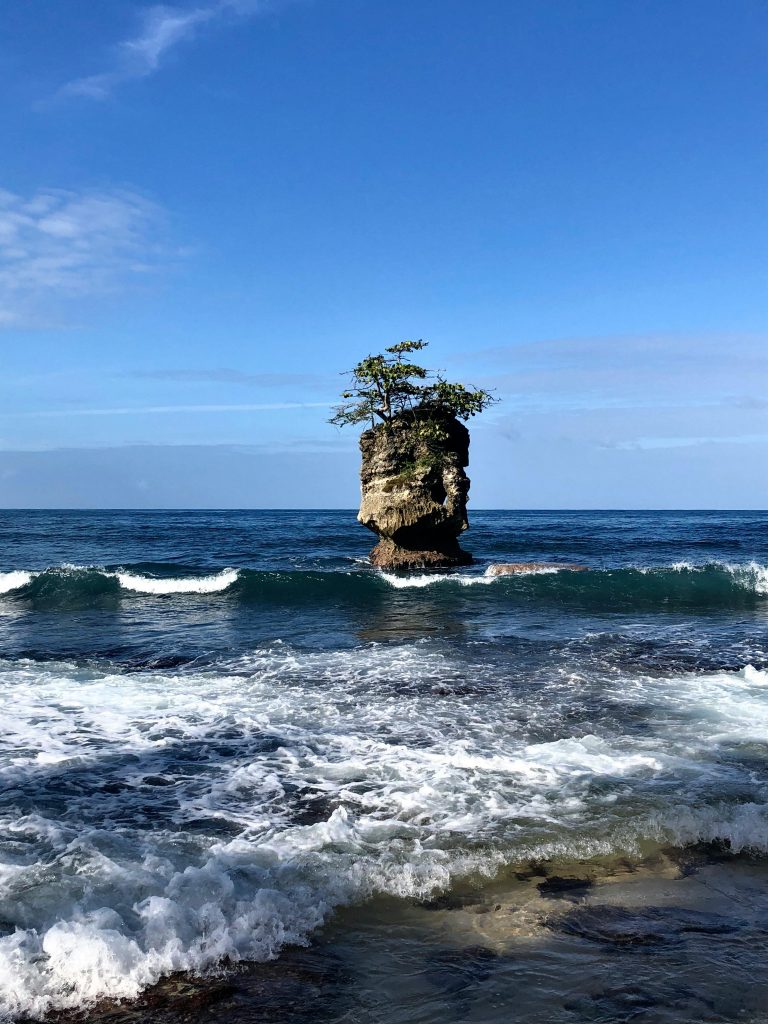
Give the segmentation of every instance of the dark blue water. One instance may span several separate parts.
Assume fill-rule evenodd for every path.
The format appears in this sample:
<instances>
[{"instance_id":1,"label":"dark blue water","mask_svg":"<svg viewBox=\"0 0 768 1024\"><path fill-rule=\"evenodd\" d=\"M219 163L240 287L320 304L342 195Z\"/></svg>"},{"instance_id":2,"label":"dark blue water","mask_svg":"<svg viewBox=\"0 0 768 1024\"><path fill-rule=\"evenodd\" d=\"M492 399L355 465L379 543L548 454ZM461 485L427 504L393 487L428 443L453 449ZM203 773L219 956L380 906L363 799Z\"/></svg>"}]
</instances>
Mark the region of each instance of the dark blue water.
<instances>
[{"instance_id":1,"label":"dark blue water","mask_svg":"<svg viewBox=\"0 0 768 1024\"><path fill-rule=\"evenodd\" d=\"M669 629L695 622L682 647L695 647L706 664L732 665L734 658L764 658L768 549L768 517L762 513L716 512L476 512L466 543L476 554L476 567L460 576L439 575L427 586L399 586L364 564L373 539L350 512L44 512L0 512L1 589L6 587L0 637L8 655L102 657L132 662L213 657L275 639L324 648L346 647L365 642L438 634L458 642L483 636L507 642L525 637L545 648L610 623L658 648L659 657L681 653ZM526 576L498 581L491 586L465 586L492 562L556 561L587 565L588 573ZM13 569L35 574L19 587Z\"/></svg>"},{"instance_id":2,"label":"dark blue water","mask_svg":"<svg viewBox=\"0 0 768 1024\"><path fill-rule=\"evenodd\" d=\"M84 1005L103 994L131 997L173 971L210 969L226 960L263 959L310 938L342 908L383 896L416 900L537 858L596 858L715 839L733 850L768 851L768 514L751 512L475 512L465 543L476 564L460 572L386 577L365 563L373 539L348 512L0 512L0 694L3 710L0 761L0 1008L11 1016ZM587 569L493 578L484 574L492 562L567 562Z\"/></svg>"}]
</instances>

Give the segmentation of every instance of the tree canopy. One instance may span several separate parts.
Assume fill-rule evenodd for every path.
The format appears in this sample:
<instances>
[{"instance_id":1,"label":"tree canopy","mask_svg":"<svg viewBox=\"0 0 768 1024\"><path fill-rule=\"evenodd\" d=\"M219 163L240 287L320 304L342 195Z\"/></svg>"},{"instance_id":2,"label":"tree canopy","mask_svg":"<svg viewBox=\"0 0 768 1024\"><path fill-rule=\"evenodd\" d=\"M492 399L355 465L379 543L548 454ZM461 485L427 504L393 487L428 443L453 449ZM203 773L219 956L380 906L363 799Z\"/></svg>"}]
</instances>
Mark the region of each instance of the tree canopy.
<instances>
[{"instance_id":1,"label":"tree canopy","mask_svg":"<svg viewBox=\"0 0 768 1024\"><path fill-rule=\"evenodd\" d=\"M466 420L487 408L497 400L490 392L471 386L447 381L440 375L412 362L411 354L425 348L429 343L420 339L404 341L385 349L384 353L369 356L362 360L350 371L351 386L341 394L342 403L337 406L329 422L338 426L370 421L373 426L377 419L385 423L402 414L422 412L447 415Z\"/></svg>"}]
</instances>

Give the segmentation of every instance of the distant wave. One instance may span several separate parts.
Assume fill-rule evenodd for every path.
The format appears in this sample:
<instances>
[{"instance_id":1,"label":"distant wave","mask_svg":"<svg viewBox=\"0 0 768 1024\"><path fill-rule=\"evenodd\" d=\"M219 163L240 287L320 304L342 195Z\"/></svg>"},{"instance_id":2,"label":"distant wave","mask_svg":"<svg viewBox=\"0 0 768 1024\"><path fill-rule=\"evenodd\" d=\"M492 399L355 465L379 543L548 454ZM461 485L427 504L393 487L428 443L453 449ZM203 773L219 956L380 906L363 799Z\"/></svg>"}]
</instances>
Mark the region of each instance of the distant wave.
<instances>
[{"instance_id":1,"label":"distant wave","mask_svg":"<svg viewBox=\"0 0 768 1024\"><path fill-rule=\"evenodd\" d=\"M628 567L571 572L563 569L538 569L506 576L493 576L476 572L448 572L399 575L360 569L349 571L261 571L231 567L212 573L175 565L96 567L67 565L39 571L16 570L0 573L0 596L6 599L25 599L42 607L81 607L135 597L179 598L201 596L221 596L253 604L303 606L318 603L363 606L370 602L379 602L400 593L417 601L423 591L429 591L430 599L462 592L468 600L490 600L514 604L542 604L599 610L730 608L752 607L768 598L768 566L753 562L741 564L714 562L698 566L683 562L660 567Z\"/></svg>"},{"instance_id":2,"label":"distant wave","mask_svg":"<svg viewBox=\"0 0 768 1024\"><path fill-rule=\"evenodd\" d=\"M496 578L487 574L481 575L438 573L411 575L406 576L387 573L382 573L382 578L392 587L396 589L417 589L449 583L462 586L487 585L495 582Z\"/></svg>"},{"instance_id":3,"label":"distant wave","mask_svg":"<svg viewBox=\"0 0 768 1024\"><path fill-rule=\"evenodd\" d=\"M239 576L238 570L226 569L217 574L206 576L183 578L153 578L126 572L114 574L123 589L145 594L188 594L192 593L203 594L213 593L225 590L235 583Z\"/></svg>"}]
</instances>

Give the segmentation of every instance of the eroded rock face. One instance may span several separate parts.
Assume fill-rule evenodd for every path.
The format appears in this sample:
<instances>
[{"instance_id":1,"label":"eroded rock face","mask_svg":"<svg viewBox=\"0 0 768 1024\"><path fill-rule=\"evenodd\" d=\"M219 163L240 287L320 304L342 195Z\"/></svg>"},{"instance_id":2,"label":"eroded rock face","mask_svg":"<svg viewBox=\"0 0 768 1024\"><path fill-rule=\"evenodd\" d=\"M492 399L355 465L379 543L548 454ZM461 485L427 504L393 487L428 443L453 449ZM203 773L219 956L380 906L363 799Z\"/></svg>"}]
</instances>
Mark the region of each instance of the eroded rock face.
<instances>
[{"instance_id":1,"label":"eroded rock face","mask_svg":"<svg viewBox=\"0 0 768 1024\"><path fill-rule=\"evenodd\" d=\"M437 421L446 438L428 446L415 428L413 418L398 418L365 431L360 438L362 459L361 478L361 503L358 520L381 538L370 555L373 565L389 570L449 567L471 563L473 557L459 547L458 540L460 533L468 528L466 505L470 482L463 469L468 465L469 431L453 417L443 417Z\"/></svg>"}]
</instances>

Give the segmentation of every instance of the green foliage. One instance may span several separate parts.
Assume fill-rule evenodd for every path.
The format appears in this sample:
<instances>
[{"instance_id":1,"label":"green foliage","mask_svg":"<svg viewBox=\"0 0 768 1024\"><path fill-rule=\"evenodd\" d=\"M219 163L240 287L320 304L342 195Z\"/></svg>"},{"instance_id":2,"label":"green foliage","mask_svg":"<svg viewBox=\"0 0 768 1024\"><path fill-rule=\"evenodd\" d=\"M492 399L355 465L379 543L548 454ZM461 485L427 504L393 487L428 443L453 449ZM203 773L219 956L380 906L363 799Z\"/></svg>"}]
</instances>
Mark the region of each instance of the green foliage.
<instances>
[{"instance_id":1,"label":"green foliage","mask_svg":"<svg viewBox=\"0 0 768 1024\"><path fill-rule=\"evenodd\" d=\"M413 414L417 429L427 447L438 447L438 441L445 439L446 434L437 421L441 414L465 420L481 412L496 400L488 391L450 382L411 361L411 354L424 348L428 343L420 339L403 341L386 349L384 353L366 357L351 370L351 387L342 393L343 402L337 407L329 422L338 426L368 422L374 425L377 418L385 423L402 414Z\"/></svg>"}]
</instances>

